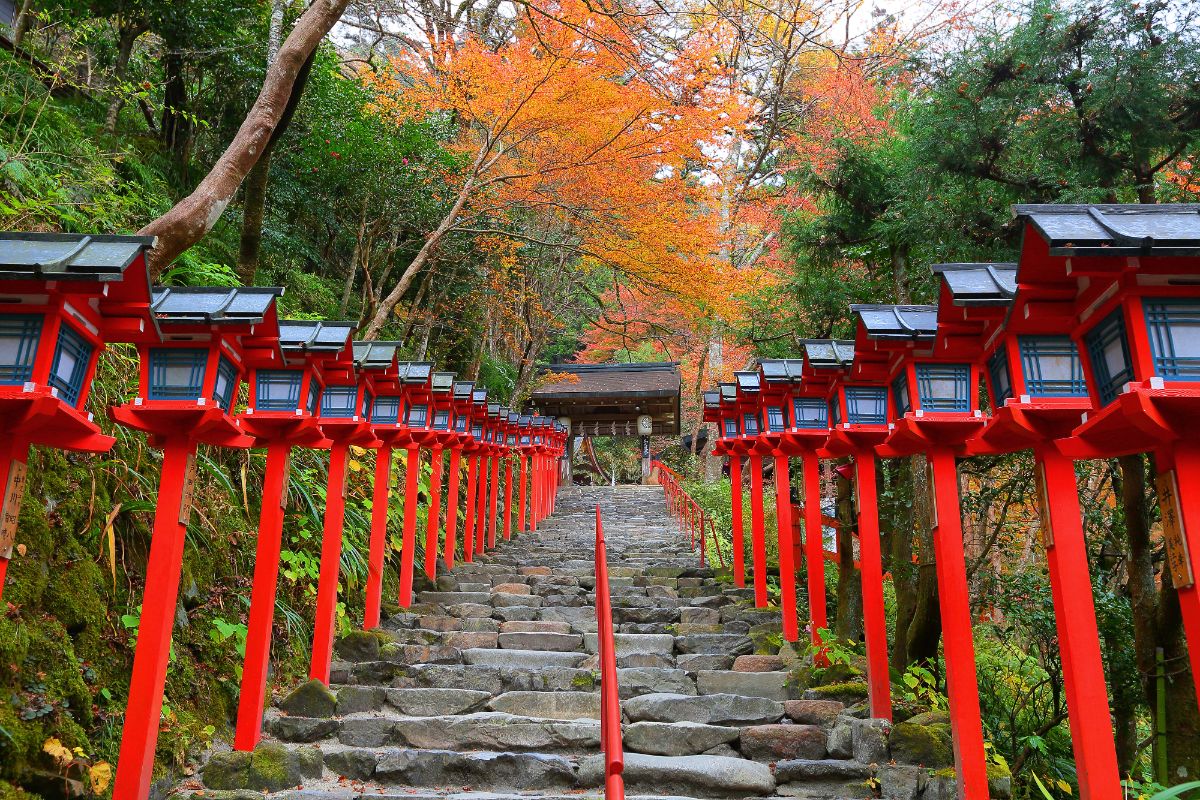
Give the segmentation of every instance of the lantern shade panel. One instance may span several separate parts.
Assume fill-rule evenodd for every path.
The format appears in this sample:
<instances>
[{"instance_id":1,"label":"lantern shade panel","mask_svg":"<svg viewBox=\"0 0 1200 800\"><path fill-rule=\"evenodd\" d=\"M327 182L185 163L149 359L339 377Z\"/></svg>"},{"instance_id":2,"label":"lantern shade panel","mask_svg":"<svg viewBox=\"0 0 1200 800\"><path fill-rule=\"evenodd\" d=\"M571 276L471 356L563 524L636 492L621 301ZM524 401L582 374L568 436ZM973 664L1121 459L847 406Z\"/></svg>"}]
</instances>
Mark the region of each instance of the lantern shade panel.
<instances>
[{"instance_id":1,"label":"lantern shade panel","mask_svg":"<svg viewBox=\"0 0 1200 800\"><path fill-rule=\"evenodd\" d=\"M371 419L372 422L378 424L393 424L399 422L400 398L396 396L381 396L376 399Z\"/></svg>"},{"instance_id":2,"label":"lantern shade panel","mask_svg":"<svg viewBox=\"0 0 1200 800\"><path fill-rule=\"evenodd\" d=\"M358 387L351 385L327 386L322 393L321 406L321 416L329 418L352 418L357 414Z\"/></svg>"},{"instance_id":3,"label":"lantern shade panel","mask_svg":"<svg viewBox=\"0 0 1200 800\"><path fill-rule=\"evenodd\" d=\"M846 400L847 422L857 425L881 425L887 423L887 389L883 387L847 386L844 391Z\"/></svg>"},{"instance_id":4,"label":"lantern shade panel","mask_svg":"<svg viewBox=\"0 0 1200 800\"><path fill-rule=\"evenodd\" d=\"M913 410L908 383L907 372L902 369L892 382L891 389L892 393L892 397L896 415L901 416Z\"/></svg>"},{"instance_id":5,"label":"lantern shade panel","mask_svg":"<svg viewBox=\"0 0 1200 800\"><path fill-rule=\"evenodd\" d=\"M44 318L39 314L0 314L0 384L15 385L23 384L31 379L36 352Z\"/></svg>"},{"instance_id":6,"label":"lantern shade panel","mask_svg":"<svg viewBox=\"0 0 1200 800\"><path fill-rule=\"evenodd\" d=\"M214 401L226 412L230 411L236 398L239 375L235 365L222 353L218 358L217 370L214 383L213 396Z\"/></svg>"},{"instance_id":7,"label":"lantern shade panel","mask_svg":"<svg viewBox=\"0 0 1200 800\"><path fill-rule=\"evenodd\" d=\"M826 429L828 425L828 404L821 398L793 398L793 410L795 427L799 429Z\"/></svg>"},{"instance_id":8,"label":"lantern shade panel","mask_svg":"<svg viewBox=\"0 0 1200 800\"><path fill-rule=\"evenodd\" d=\"M1132 380L1134 376L1122 312L1118 307L1086 334L1085 340L1100 403L1106 405L1114 400L1124 385Z\"/></svg>"},{"instance_id":9,"label":"lantern shade panel","mask_svg":"<svg viewBox=\"0 0 1200 800\"><path fill-rule=\"evenodd\" d=\"M72 406L78 406L82 394L83 386L89 370L89 365L95 348L85 337L68 324L63 323L60 328L48 383L57 390L61 398Z\"/></svg>"},{"instance_id":10,"label":"lantern shade panel","mask_svg":"<svg viewBox=\"0 0 1200 800\"><path fill-rule=\"evenodd\" d=\"M918 395L921 409L926 412L967 412L971 410L970 385L970 365L963 364L918 363L915 367Z\"/></svg>"},{"instance_id":11,"label":"lantern shade panel","mask_svg":"<svg viewBox=\"0 0 1200 800\"><path fill-rule=\"evenodd\" d=\"M149 400L195 400L201 396L209 354L208 348L154 347L149 349Z\"/></svg>"},{"instance_id":12,"label":"lantern shade panel","mask_svg":"<svg viewBox=\"0 0 1200 800\"><path fill-rule=\"evenodd\" d=\"M1013 397L1012 379L1006 349L1000 346L987 361L987 370L990 381L993 407L1000 407L1004 405L1007 399Z\"/></svg>"},{"instance_id":13,"label":"lantern shade panel","mask_svg":"<svg viewBox=\"0 0 1200 800\"><path fill-rule=\"evenodd\" d=\"M1038 336L1018 336L1018 346L1026 393L1032 397L1086 397L1088 393L1077 345L1067 336Z\"/></svg>"},{"instance_id":14,"label":"lantern shade panel","mask_svg":"<svg viewBox=\"0 0 1200 800\"><path fill-rule=\"evenodd\" d=\"M1147 298L1142 301L1154 364L1155 374L1167 381L1200 381L1200 300L1188 299L1155 299Z\"/></svg>"},{"instance_id":15,"label":"lantern shade panel","mask_svg":"<svg viewBox=\"0 0 1200 800\"><path fill-rule=\"evenodd\" d=\"M783 406L772 405L767 407L766 411L767 421L767 428L769 432L783 432L786 428L786 418Z\"/></svg>"},{"instance_id":16,"label":"lantern shade panel","mask_svg":"<svg viewBox=\"0 0 1200 800\"><path fill-rule=\"evenodd\" d=\"M254 404L256 410L269 411L293 411L299 407L302 386L304 375L303 370L270 370L258 369L255 374L255 393Z\"/></svg>"}]
</instances>

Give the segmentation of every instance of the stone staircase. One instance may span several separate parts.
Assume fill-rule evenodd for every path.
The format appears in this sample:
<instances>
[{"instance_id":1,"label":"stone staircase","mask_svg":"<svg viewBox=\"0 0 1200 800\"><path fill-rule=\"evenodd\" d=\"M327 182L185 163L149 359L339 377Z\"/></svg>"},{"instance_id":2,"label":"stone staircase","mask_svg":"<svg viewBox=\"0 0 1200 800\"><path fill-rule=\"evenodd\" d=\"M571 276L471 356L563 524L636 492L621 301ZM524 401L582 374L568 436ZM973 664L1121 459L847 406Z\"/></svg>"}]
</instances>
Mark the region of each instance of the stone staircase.
<instances>
[{"instance_id":1,"label":"stone staircase","mask_svg":"<svg viewBox=\"0 0 1200 800\"><path fill-rule=\"evenodd\" d=\"M779 611L753 609L751 590L733 588L697 565L697 558L669 514L658 487L564 488L557 513L536 532L515 537L484 559L461 565L421 593L410 611L389 616L380 632L356 632L337 643L331 692L315 681L299 688L267 714L265 742L253 753L217 753L201 771L202 786L185 787L193 796L219 800L348 800L359 797L552 800L600 795L604 780L600 736L593 553L595 504L601 504L608 546L620 689L624 718L626 791L630 796L858 798L951 798L953 781L932 777L927 768L889 764L887 725L855 707L797 690L791 664L778 654Z\"/></svg>"}]
</instances>

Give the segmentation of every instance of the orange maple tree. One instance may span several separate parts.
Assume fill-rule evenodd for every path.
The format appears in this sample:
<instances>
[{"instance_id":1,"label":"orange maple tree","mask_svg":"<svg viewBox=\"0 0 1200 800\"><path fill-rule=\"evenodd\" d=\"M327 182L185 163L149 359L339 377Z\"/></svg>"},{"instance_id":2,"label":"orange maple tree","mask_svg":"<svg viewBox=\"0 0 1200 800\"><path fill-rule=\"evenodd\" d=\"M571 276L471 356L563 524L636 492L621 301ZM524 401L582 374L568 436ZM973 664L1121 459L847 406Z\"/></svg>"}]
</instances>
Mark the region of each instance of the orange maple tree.
<instances>
[{"instance_id":1,"label":"orange maple tree","mask_svg":"<svg viewBox=\"0 0 1200 800\"><path fill-rule=\"evenodd\" d=\"M705 208L709 192L704 177L709 151L725 146L737 136L745 116L740 98L722 69L712 35L692 36L666 58L645 52L637 31L577 0L559 0L551 6L525 5L511 38L498 47L471 35L453 41L431 41L427 52L394 57L385 68L363 76L375 94L374 111L398 124L437 117L454 126L450 147L460 155L461 169L441 175L453 195L449 208L370 321L365 335L376 336L409 286L450 234L505 235L520 241L570 248L584 268L602 266L639 283L708 304L719 298L718 225ZM536 216L537 226L507 226L504 221Z\"/></svg>"}]
</instances>

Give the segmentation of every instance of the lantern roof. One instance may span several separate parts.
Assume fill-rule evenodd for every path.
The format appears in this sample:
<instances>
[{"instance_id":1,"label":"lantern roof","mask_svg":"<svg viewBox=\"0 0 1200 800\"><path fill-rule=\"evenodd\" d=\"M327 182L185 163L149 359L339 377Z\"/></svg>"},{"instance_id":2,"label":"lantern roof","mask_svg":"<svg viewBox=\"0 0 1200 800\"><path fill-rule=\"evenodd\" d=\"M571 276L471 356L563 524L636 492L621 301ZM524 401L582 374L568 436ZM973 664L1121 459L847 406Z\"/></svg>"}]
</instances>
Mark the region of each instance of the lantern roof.
<instances>
[{"instance_id":1,"label":"lantern roof","mask_svg":"<svg viewBox=\"0 0 1200 800\"><path fill-rule=\"evenodd\" d=\"M273 313L275 300L285 292L281 287L160 287L153 287L150 310L152 316L159 324L248 325L259 324Z\"/></svg>"},{"instance_id":2,"label":"lantern roof","mask_svg":"<svg viewBox=\"0 0 1200 800\"><path fill-rule=\"evenodd\" d=\"M433 370L433 364L429 362L397 362L398 380L403 383L417 385L430 382L434 375ZM451 383L454 378L451 373Z\"/></svg>"},{"instance_id":3,"label":"lantern roof","mask_svg":"<svg viewBox=\"0 0 1200 800\"><path fill-rule=\"evenodd\" d=\"M532 421L532 416L528 415L520 415L518 420L520 425L527 427L531 425Z\"/></svg>"},{"instance_id":4,"label":"lantern roof","mask_svg":"<svg viewBox=\"0 0 1200 800\"><path fill-rule=\"evenodd\" d=\"M352 356L356 367L360 369L388 369L393 363L400 343L393 341L354 341L352 345Z\"/></svg>"},{"instance_id":5,"label":"lantern roof","mask_svg":"<svg viewBox=\"0 0 1200 800\"><path fill-rule=\"evenodd\" d=\"M714 408L719 407L721 397L719 389L717 390L709 390L703 392L703 403L706 408Z\"/></svg>"},{"instance_id":6,"label":"lantern roof","mask_svg":"<svg viewBox=\"0 0 1200 800\"><path fill-rule=\"evenodd\" d=\"M768 385L775 384L789 384L800 383L804 364L803 359L763 359L758 362L762 378Z\"/></svg>"},{"instance_id":7,"label":"lantern roof","mask_svg":"<svg viewBox=\"0 0 1200 800\"><path fill-rule=\"evenodd\" d=\"M747 370L745 371L735 371L734 375L738 392L758 392L761 388L761 381L758 371Z\"/></svg>"},{"instance_id":8,"label":"lantern roof","mask_svg":"<svg viewBox=\"0 0 1200 800\"><path fill-rule=\"evenodd\" d=\"M861 304L851 304L850 309L859 316L861 326L869 339L931 339L937 334L937 306Z\"/></svg>"},{"instance_id":9,"label":"lantern roof","mask_svg":"<svg viewBox=\"0 0 1200 800\"><path fill-rule=\"evenodd\" d=\"M473 390L473 402L480 404L486 405L487 395L487 389L477 388Z\"/></svg>"},{"instance_id":10,"label":"lantern roof","mask_svg":"<svg viewBox=\"0 0 1200 800\"><path fill-rule=\"evenodd\" d=\"M351 336L357 327L357 323L348 321L325 321L279 320L279 341L280 347L286 355L313 353L338 353L345 349Z\"/></svg>"},{"instance_id":11,"label":"lantern roof","mask_svg":"<svg viewBox=\"0 0 1200 800\"><path fill-rule=\"evenodd\" d=\"M1033 226L1049 245L1051 255L1102 255L1106 256L1155 255L1195 256L1200 254L1200 206L1193 204L1106 204L1084 205L1056 204L1022 204L1013 206L1013 216Z\"/></svg>"},{"instance_id":12,"label":"lantern roof","mask_svg":"<svg viewBox=\"0 0 1200 800\"><path fill-rule=\"evenodd\" d=\"M982 263L950 263L933 265L932 272L942 278L954 304L959 306L976 305L1010 305L1017 294L1017 263L986 262Z\"/></svg>"},{"instance_id":13,"label":"lantern roof","mask_svg":"<svg viewBox=\"0 0 1200 800\"><path fill-rule=\"evenodd\" d=\"M472 400L474 386L473 382L454 381L452 392L455 400L460 401L468 401Z\"/></svg>"},{"instance_id":14,"label":"lantern roof","mask_svg":"<svg viewBox=\"0 0 1200 800\"><path fill-rule=\"evenodd\" d=\"M487 413L489 417L498 417L500 414L500 405L497 403L489 403L487 406Z\"/></svg>"},{"instance_id":15,"label":"lantern roof","mask_svg":"<svg viewBox=\"0 0 1200 800\"><path fill-rule=\"evenodd\" d=\"M109 282L122 280L125 271L155 244L155 237L111 235L88 235L65 233L27 233L5 232L0 234L0 279L59 281Z\"/></svg>"},{"instance_id":16,"label":"lantern roof","mask_svg":"<svg viewBox=\"0 0 1200 800\"><path fill-rule=\"evenodd\" d=\"M737 394L737 384L732 382L719 382L718 387L721 402L731 402L736 400Z\"/></svg>"},{"instance_id":17,"label":"lantern roof","mask_svg":"<svg viewBox=\"0 0 1200 800\"><path fill-rule=\"evenodd\" d=\"M433 392L441 394L448 394L453 391L455 374L446 372L433 372L431 378L431 388Z\"/></svg>"},{"instance_id":18,"label":"lantern roof","mask_svg":"<svg viewBox=\"0 0 1200 800\"><path fill-rule=\"evenodd\" d=\"M812 367L829 368L847 368L852 365L855 355L854 341L829 339L807 339L802 341L805 353L805 358Z\"/></svg>"},{"instance_id":19,"label":"lantern roof","mask_svg":"<svg viewBox=\"0 0 1200 800\"><path fill-rule=\"evenodd\" d=\"M520 419L520 415L516 413L510 412L508 415L508 423L511 425L515 425L519 423Z\"/></svg>"}]
</instances>

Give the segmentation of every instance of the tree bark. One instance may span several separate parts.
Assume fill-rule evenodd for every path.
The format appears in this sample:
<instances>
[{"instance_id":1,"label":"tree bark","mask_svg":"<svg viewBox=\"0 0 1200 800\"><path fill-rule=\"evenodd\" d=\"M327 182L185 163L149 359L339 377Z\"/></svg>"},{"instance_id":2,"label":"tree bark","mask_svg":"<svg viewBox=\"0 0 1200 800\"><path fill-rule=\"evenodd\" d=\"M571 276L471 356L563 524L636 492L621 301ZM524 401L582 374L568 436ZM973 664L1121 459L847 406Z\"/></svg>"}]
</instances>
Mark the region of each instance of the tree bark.
<instances>
[{"instance_id":1,"label":"tree bark","mask_svg":"<svg viewBox=\"0 0 1200 800\"><path fill-rule=\"evenodd\" d=\"M884 548L888 558L887 570L891 573L896 597L896 621L891 647L891 663L898 672L904 672L909 664L908 645L908 633L917 608L918 570L912 560L913 549L912 540L916 527L911 504L905 504L902 488L906 485L911 489L911 479L914 462L910 458L893 462L895 466L888 471L892 487L891 496L899 499L889 511L892 524L888 526Z\"/></svg>"},{"instance_id":2,"label":"tree bark","mask_svg":"<svg viewBox=\"0 0 1200 800\"><path fill-rule=\"evenodd\" d=\"M289 126L309 78L315 55L315 48L305 61L292 87L288 102L278 124L275 128L261 157L247 176L243 196L243 218L240 238L237 272L243 284L249 285L253 283L260 256L266 197L269 186L270 163L274 148ZM268 44L267 59L268 69L276 62L280 45L285 5L284 0L274 0Z\"/></svg>"},{"instance_id":3,"label":"tree bark","mask_svg":"<svg viewBox=\"0 0 1200 800\"><path fill-rule=\"evenodd\" d=\"M125 101L122 95L123 89L120 85L125 79L128 65L136 40L149 29L148 24L143 21L122 20L118 35L118 52L114 67L114 78L118 86L111 99L106 115L104 130L109 135L114 135L121 108L124 106Z\"/></svg>"},{"instance_id":4,"label":"tree bark","mask_svg":"<svg viewBox=\"0 0 1200 800\"><path fill-rule=\"evenodd\" d=\"M836 472L837 515L840 522L837 535L839 571L838 575L835 632L840 639L863 641L863 617L861 583L860 575L854 566L854 546L852 533L854 529L853 499L850 481Z\"/></svg>"},{"instance_id":5,"label":"tree bark","mask_svg":"<svg viewBox=\"0 0 1200 800\"><path fill-rule=\"evenodd\" d=\"M293 88L306 62L345 10L350 0L314 0L300 18L280 49L277 60L267 72L262 90L231 143L193 192L160 217L143 228L139 233L159 237L147 260L152 274L156 275L180 254L208 233L220 218L248 173L259 160L290 103Z\"/></svg>"},{"instance_id":6,"label":"tree bark","mask_svg":"<svg viewBox=\"0 0 1200 800\"><path fill-rule=\"evenodd\" d=\"M922 456L913 456L912 463L914 534L918 543L918 558L916 596L912 619L906 633L906 653L909 664L922 663L929 665L936 664L941 633L941 626L934 544L931 524L932 518L926 467L926 459Z\"/></svg>"},{"instance_id":7,"label":"tree bark","mask_svg":"<svg viewBox=\"0 0 1200 800\"><path fill-rule=\"evenodd\" d=\"M17 11L14 21L12 42L15 48L21 48L24 39L29 29L31 21L33 17L32 10L32 0L23 0Z\"/></svg>"}]
</instances>

